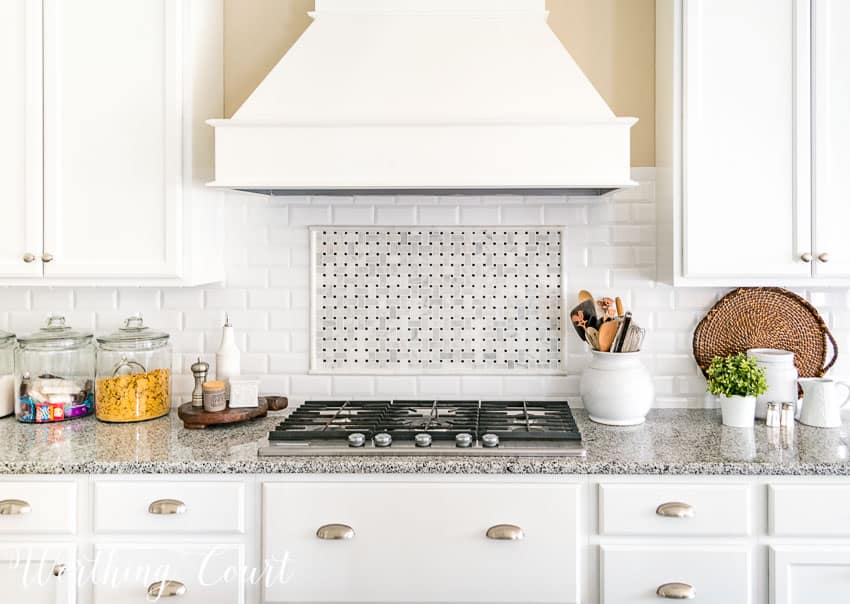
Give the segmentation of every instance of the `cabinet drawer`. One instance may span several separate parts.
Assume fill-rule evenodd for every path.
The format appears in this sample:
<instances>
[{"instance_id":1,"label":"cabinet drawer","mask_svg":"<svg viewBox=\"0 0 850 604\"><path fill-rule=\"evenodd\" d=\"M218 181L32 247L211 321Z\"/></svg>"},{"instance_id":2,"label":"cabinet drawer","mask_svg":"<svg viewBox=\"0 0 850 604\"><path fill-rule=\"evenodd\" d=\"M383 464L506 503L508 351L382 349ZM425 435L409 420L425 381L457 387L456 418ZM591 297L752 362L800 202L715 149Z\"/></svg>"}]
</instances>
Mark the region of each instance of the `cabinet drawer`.
<instances>
[{"instance_id":1,"label":"cabinet drawer","mask_svg":"<svg viewBox=\"0 0 850 604\"><path fill-rule=\"evenodd\" d=\"M709 546L683 547L602 546L601 551L601 604L656 604L663 599L656 593L660 586L672 583L683 583L692 587L695 593L695 600L703 604L750 604L753 600L753 590L751 582L751 555L749 549L744 547L715 547Z\"/></svg>"},{"instance_id":2,"label":"cabinet drawer","mask_svg":"<svg viewBox=\"0 0 850 604\"><path fill-rule=\"evenodd\" d=\"M71 534L76 532L77 518L76 506L77 486L75 482L63 482L59 481L46 483L28 482L10 482L0 481L0 500L7 509L7 514L0 515L0 535L11 534Z\"/></svg>"},{"instance_id":3,"label":"cabinet drawer","mask_svg":"<svg viewBox=\"0 0 850 604\"><path fill-rule=\"evenodd\" d=\"M750 487L746 485L701 485L661 483L643 484L600 484L599 489L599 530L602 535L683 536L728 536L749 535L751 531L750 506ZM685 512L682 518L676 514Z\"/></svg>"},{"instance_id":4,"label":"cabinet drawer","mask_svg":"<svg viewBox=\"0 0 850 604\"><path fill-rule=\"evenodd\" d=\"M263 543L265 559L289 559L290 580L286 585L274 584L265 588L265 602L542 602L577 603L578 488L571 485L505 484L363 483L266 483L263 488ZM486 537L489 528L504 524L519 526L525 535L521 540L499 540ZM353 531L353 538L334 540L317 538L317 528L331 524L348 525Z\"/></svg>"},{"instance_id":5,"label":"cabinet drawer","mask_svg":"<svg viewBox=\"0 0 850 604\"><path fill-rule=\"evenodd\" d=\"M243 533L245 520L244 485L238 482L205 483L199 482L97 482L94 489L94 526L97 533L201 533L210 534Z\"/></svg>"},{"instance_id":6,"label":"cabinet drawer","mask_svg":"<svg viewBox=\"0 0 850 604\"><path fill-rule=\"evenodd\" d=\"M161 545L133 544L95 545L96 568L108 568L109 574L103 577L94 576L93 599L94 604L142 604L155 601L178 601L182 604L243 604L245 600L245 591L239 579L239 570L244 567L244 546L234 544L216 545L191 545L181 544ZM172 582L168 587L184 591L178 597L170 598L166 592L157 600L155 593L148 597L148 590L153 584L158 587L165 582Z\"/></svg>"},{"instance_id":7,"label":"cabinet drawer","mask_svg":"<svg viewBox=\"0 0 850 604\"><path fill-rule=\"evenodd\" d=\"M772 604L829 603L846 602L848 587L850 583L850 548L844 547L816 546L784 546L771 548L771 582Z\"/></svg>"},{"instance_id":8,"label":"cabinet drawer","mask_svg":"<svg viewBox=\"0 0 850 604\"><path fill-rule=\"evenodd\" d=\"M777 536L820 536L827 537L850 536L850 486L834 485L796 485L769 485L770 533Z\"/></svg>"}]
</instances>

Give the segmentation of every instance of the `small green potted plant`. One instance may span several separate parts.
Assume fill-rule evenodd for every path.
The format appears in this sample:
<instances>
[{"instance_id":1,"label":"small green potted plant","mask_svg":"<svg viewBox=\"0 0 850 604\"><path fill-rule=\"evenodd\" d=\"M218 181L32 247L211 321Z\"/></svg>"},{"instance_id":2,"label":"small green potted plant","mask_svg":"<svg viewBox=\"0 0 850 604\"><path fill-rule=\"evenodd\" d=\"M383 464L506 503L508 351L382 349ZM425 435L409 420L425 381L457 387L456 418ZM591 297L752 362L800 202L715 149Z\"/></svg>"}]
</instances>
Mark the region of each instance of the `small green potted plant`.
<instances>
[{"instance_id":1,"label":"small green potted plant","mask_svg":"<svg viewBox=\"0 0 850 604\"><path fill-rule=\"evenodd\" d=\"M765 373L755 360L742 353L721 357L714 357L708 369L708 390L720 400L723 425L735 427L752 427L754 423L756 397L764 393L767 389Z\"/></svg>"}]
</instances>

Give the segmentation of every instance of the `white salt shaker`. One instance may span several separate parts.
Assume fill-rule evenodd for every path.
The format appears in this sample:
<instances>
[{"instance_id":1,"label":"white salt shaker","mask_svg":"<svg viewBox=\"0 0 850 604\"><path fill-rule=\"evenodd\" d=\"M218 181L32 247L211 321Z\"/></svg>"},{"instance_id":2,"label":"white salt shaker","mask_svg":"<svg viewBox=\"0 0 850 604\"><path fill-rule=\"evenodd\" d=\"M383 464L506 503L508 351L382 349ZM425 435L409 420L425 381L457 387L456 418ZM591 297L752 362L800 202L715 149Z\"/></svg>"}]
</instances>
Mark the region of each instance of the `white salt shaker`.
<instances>
[{"instance_id":1,"label":"white salt shaker","mask_svg":"<svg viewBox=\"0 0 850 604\"><path fill-rule=\"evenodd\" d=\"M789 351L762 348L760 349L748 349L747 355L756 360L757 364L765 370L767 389L765 393L757 397L755 417L761 419L766 418L766 407L768 401L776 401L779 406L784 402L796 402L798 398L798 373L794 361L794 353Z\"/></svg>"},{"instance_id":2,"label":"white salt shaker","mask_svg":"<svg viewBox=\"0 0 850 604\"><path fill-rule=\"evenodd\" d=\"M219 349L216 353L216 380L224 381L228 399L230 387L229 381L231 377L238 377L241 372L241 355L235 341L235 334L228 315L226 315L226 321L223 327L222 337Z\"/></svg>"}]
</instances>

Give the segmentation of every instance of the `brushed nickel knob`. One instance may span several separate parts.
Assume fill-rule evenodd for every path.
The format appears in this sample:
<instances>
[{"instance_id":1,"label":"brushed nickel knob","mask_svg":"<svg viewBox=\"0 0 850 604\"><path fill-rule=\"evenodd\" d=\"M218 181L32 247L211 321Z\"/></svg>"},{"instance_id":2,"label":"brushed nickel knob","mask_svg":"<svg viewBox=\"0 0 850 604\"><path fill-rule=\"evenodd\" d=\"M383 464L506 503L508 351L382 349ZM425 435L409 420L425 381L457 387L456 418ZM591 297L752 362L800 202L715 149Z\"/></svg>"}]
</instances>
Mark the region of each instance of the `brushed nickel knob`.
<instances>
[{"instance_id":1,"label":"brushed nickel knob","mask_svg":"<svg viewBox=\"0 0 850 604\"><path fill-rule=\"evenodd\" d=\"M656 510L656 514L663 517L680 518L694 518L694 508L689 504L681 502L667 502L658 506Z\"/></svg>"},{"instance_id":2,"label":"brushed nickel knob","mask_svg":"<svg viewBox=\"0 0 850 604\"><path fill-rule=\"evenodd\" d=\"M0 515L20 515L29 514L31 511L31 507L29 503L23 500L15 499L8 499L0 501Z\"/></svg>"},{"instance_id":3,"label":"brushed nickel knob","mask_svg":"<svg viewBox=\"0 0 850 604\"><path fill-rule=\"evenodd\" d=\"M486 538L494 540L521 540L525 537L524 532L519 526L508 524L500 524L490 527L486 532Z\"/></svg>"},{"instance_id":4,"label":"brushed nickel knob","mask_svg":"<svg viewBox=\"0 0 850 604\"><path fill-rule=\"evenodd\" d=\"M807 252L801 255L800 258L802 261L808 263L812 261L813 257L811 253Z\"/></svg>"},{"instance_id":5,"label":"brushed nickel knob","mask_svg":"<svg viewBox=\"0 0 850 604\"><path fill-rule=\"evenodd\" d=\"M164 580L150 584L147 589L147 597L156 599L181 596L185 594L187 590L186 585L181 582L173 580Z\"/></svg>"},{"instance_id":6,"label":"brushed nickel knob","mask_svg":"<svg viewBox=\"0 0 850 604\"><path fill-rule=\"evenodd\" d=\"M58 563L52 568L52 574L56 577L60 577L64 575L66 571L66 564Z\"/></svg>"},{"instance_id":7,"label":"brushed nickel knob","mask_svg":"<svg viewBox=\"0 0 850 604\"><path fill-rule=\"evenodd\" d=\"M319 539L328 540L348 540L354 538L355 532L352 527L344 524L330 524L321 526L317 531L316 535Z\"/></svg>"},{"instance_id":8,"label":"brushed nickel knob","mask_svg":"<svg viewBox=\"0 0 850 604\"><path fill-rule=\"evenodd\" d=\"M187 511L187 507L185 503L179 500L173 499L161 499L152 502L148 508L148 513L156 515L169 515L182 514Z\"/></svg>"},{"instance_id":9,"label":"brushed nickel knob","mask_svg":"<svg viewBox=\"0 0 850 604\"><path fill-rule=\"evenodd\" d=\"M30 263L34 262L36 258L33 254L29 253L25 253L22 258L25 263Z\"/></svg>"},{"instance_id":10,"label":"brushed nickel knob","mask_svg":"<svg viewBox=\"0 0 850 604\"><path fill-rule=\"evenodd\" d=\"M52 261L53 259L53 255L48 253L43 253L41 257L41 259L44 263L48 263Z\"/></svg>"},{"instance_id":11,"label":"brushed nickel knob","mask_svg":"<svg viewBox=\"0 0 850 604\"><path fill-rule=\"evenodd\" d=\"M828 253L825 252L818 255L818 260L823 263L825 263L829 261L830 257Z\"/></svg>"},{"instance_id":12,"label":"brushed nickel knob","mask_svg":"<svg viewBox=\"0 0 850 604\"><path fill-rule=\"evenodd\" d=\"M686 583L673 582L663 584L657 588L656 594L661 598L672 599L695 599L695 592L694 587Z\"/></svg>"}]
</instances>

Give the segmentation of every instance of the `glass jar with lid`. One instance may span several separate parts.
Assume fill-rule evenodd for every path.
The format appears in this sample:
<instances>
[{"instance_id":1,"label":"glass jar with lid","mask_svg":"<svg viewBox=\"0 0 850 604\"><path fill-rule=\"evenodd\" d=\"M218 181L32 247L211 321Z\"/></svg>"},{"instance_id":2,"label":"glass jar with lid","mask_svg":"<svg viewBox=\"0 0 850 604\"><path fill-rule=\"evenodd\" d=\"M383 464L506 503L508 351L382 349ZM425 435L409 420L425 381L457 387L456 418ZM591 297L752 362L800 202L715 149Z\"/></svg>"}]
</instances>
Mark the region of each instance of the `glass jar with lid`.
<instances>
[{"instance_id":1,"label":"glass jar with lid","mask_svg":"<svg viewBox=\"0 0 850 604\"><path fill-rule=\"evenodd\" d=\"M14 413L15 403L15 386L14 363L14 353L17 341L14 334L0 331L0 417L5 417Z\"/></svg>"},{"instance_id":2,"label":"glass jar with lid","mask_svg":"<svg viewBox=\"0 0 850 604\"><path fill-rule=\"evenodd\" d=\"M61 316L50 316L45 327L33 333L19 338L15 361L15 371L17 399L15 413L19 422L38 423L61 421L90 415L94 408L94 386L95 352L92 333L73 329L65 324L65 318Z\"/></svg>"},{"instance_id":3,"label":"glass jar with lid","mask_svg":"<svg viewBox=\"0 0 850 604\"><path fill-rule=\"evenodd\" d=\"M171 349L169 345L169 334L146 327L141 316L134 316L125 320L123 326L114 332L97 338L96 418L108 422L133 422L157 418L168 414L170 410Z\"/></svg>"}]
</instances>

